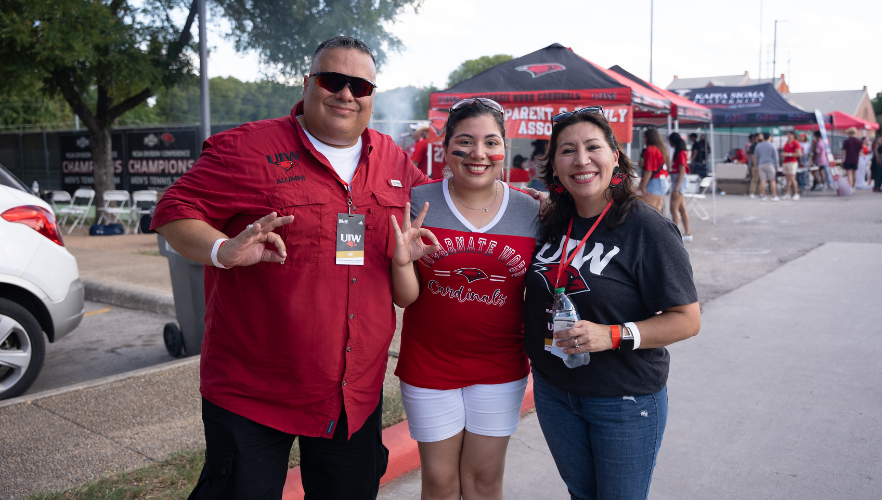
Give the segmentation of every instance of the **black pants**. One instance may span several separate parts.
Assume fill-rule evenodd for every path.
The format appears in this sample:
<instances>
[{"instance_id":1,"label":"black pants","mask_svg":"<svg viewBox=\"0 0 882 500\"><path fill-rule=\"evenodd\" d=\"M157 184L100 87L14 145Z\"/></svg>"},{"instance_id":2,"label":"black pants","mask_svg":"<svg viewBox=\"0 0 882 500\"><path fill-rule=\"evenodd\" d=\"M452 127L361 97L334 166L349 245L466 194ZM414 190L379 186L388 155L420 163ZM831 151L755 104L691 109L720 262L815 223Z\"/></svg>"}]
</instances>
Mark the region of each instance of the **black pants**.
<instances>
[{"instance_id":1,"label":"black pants","mask_svg":"<svg viewBox=\"0 0 882 500\"><path fill-rule=\"evenodd\" d=\"M206 461L198 482L188 499L197 500L281 499L286 477L288 458L295 436L270 428L228 411L202 398L202 410L206 442ZM382 443L382 397L380 403L361 428L348 439L348 420L343 409L332 439L300 436L301 472L306 500L374 500L377 496L381 477L385 473L388 459L388 451Z\"/></svg>"},{"instance_id":2,"label":"black pants","mask_svg":"<svg viewBox=\"0 0 882 500\"><path fill-rule=\"evenodd\" d=\"M882 186L882 163L878 162L873 159L871 166L871 173L873 178L874 188L878 191Z\"/></svg>"}]
</instances>

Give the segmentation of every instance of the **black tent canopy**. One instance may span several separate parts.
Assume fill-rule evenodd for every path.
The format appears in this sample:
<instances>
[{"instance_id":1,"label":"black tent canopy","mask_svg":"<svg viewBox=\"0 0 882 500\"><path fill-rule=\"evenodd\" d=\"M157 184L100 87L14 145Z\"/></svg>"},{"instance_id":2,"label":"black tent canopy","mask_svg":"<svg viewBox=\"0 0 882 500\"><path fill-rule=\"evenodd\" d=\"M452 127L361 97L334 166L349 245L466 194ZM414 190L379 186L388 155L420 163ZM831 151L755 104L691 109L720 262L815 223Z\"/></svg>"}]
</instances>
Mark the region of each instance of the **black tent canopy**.
<instances>
[{"instance_id":1,"label":"black tent canopy","mask_svg":"<svg viewBox=\"0 0 882 500\"><path fill-rule=\"evenodd\" d=\"M815 114L793 105L784 98L770 83L758 85L737 87L705 87L687 91L684 96L693 102L712 109L714 125L719 125L738 127L794 125L816 122Z\"/></svg>"}]
</instances>

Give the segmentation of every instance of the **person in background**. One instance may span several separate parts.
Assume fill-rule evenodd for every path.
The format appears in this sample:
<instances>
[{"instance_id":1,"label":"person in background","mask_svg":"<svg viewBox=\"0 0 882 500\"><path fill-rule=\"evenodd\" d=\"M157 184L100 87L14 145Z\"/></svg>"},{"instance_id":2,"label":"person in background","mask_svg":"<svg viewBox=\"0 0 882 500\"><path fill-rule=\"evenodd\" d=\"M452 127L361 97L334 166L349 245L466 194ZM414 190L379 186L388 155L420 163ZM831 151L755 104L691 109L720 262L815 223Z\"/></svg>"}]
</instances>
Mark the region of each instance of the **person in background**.
<instances>
[{"instance_id":1,"label":"person in background","mask_svg":"<svg viewBox=\"0 0 882 500\"><path fill-rule=\"evenodd\" d=\"M707 176L707 146L704 134L700 137L695 133L690 133L689 137L692 144L690 165L691 163L691 172L702 178Z\"/></svg>"},{"instance_id":2,"label":"person in background","mask_svg":"<svg viewBox=\"0 0 882 500\"><path fill-rule=\"evenodd\" d=\"M667 381L671 357L664 347L699 334L700 310L690 262L675 224L635 196L630 180L634 166L619 146L610 125L602 114L577 113L554 123L542 178L562 186L542 221L541 247L527 270L523 341L532 365L535 403L540 426L558 470L573 499L645 500L649 493L652 476L664 434L668 412ZM573 329L549 333L547 315L558 287L563 288L581 317ZM590 352L590 364L569 369L561 358L550 352L552 341L567 354Z\"/></svg>"},{"instance_id":3,"label":"person in background","mask_svg":"<svg viewBox=\"0 0 882 500\"><path fill-rule=\"evenodd\" d=\"M513 160L513 167L509 173L508 183L514 187L522 189L527 187L531 180L530 173L526 168L526 159L520 155L516 155Z\"/></svg>"},{"instance_id":4,"label":"person in background","mask_svg":"<svg viewBox=\"0 0 882 500\"><path fill-rule=\"evenodd\" d=\"M802 155L802 150L800 145L796 138L796 133L792 130L787 132L787 139L783 149L783 161L782 168L786 179L785 192L782 198L787 199L799 200L800 196L796 176L799 163L799 159Z\"/></svg>"},{"instance_id":5,"label":"person in background","mask_svg":"<svg viewBox=\"0 0 882 500\"><path fill-rule=\"evenodd\" d=\"M804 192L808 187L808 181L809 169L811 158L810 149L811 151L811 143L804 132L798 135L799 144L803 155L799 159L799 168L803 169L802 174L797 176L798 187Z\"/></svg>"},{"instance_id":6,"label":"person in background","mask_svg":"<svg viewBox=\"0 0 882 500\"><path fill-rule=\"evenodd\" d=\"M752 199L760 195L760 189L761 181L755 156L755 149L762 136L758 133L750 135L749 147L747 148L750 172L750 184L748 190L749 197Z\"/></svg>"},{"instance_id":7,"label":"person in background","mask_svg":"<svg viewBox=\"0 0 882 500\"><path fill-rule=\"evenodd\" d=\"M534 149L530 157L526 163L526 167L530 174L531 178L530 187L538 191L543 191L547 188L545 184L539 177L539 170L540 160L546 153L548 145L548 140L542 139L538 139L530 142Z\"/></svg>"},{"instance_id":8,"label":"person in background","mask_svg":"<svg viewBox=\"0 0 882 500\"><path fill-rule=\"evenodd\" d=\"M813 132L813 141L811 149L812 160L812 164L820 168L813 172L815 182L812 190L819 190L823 191L827 189L828 177L829 170L828 163L827 150L820 131Z\"/></svg>"},{"instance_id":9,"label":"person in background","mask_svg":"<svg viewBox=\"0 0 882 500\"><path fill-rule=\"evenodd\" d=\"M871 146L872 156L872 165L871 169L873 180L873 192L882 193L882 129L876 130L875 138Z\"/></svg>"},{"instance_id":10,"label":"person in background","mask_svg":"<svg viewBox=\"0 0 882 500\"><path fill-rule=\"evenodd\" d=\"M642 154L643 174L637 193L650 205L661 211L663 207L663 198L670 190L669 168L671 164L668 149L657 130L649 127L644 134L644 142L647 146Z\"/></svg>"},{"instance_id":11,"label":"person in background","mask_svg":"<svg viewBox=\"0 0 882 500\"><path fill-rule=\"evenodd\" d=\"M464 99L451 106L443 143L450 177L412 189L402 229L394 215L392 221L396 241L392 269L393 300L405 309L402 326L400 358L395 373L400 379L401 394L411 436L418 444L422 468L422 499L502 499L505 456L510 437L517 429L530 368L523 345L523 300L526 269L535 251L539 228L538 201L496 179L503 169L506 148L503 108L490 99Z\"/></svg>"},{"instance_id":12,"label":"person in background","mask_svg":"<svg viewBox=\"0 0 882 500\"><path fill-rule=\"evenodd\" d=\"M856 173L859 161L859 157L862 147L860 139L856 138L857 128L851 127L846 130L848 137L843 143L841 148L843 153L842 167L845 171L850 186L854 189L856 181Z\"/></svg>"},{"instance_id":13,"label":"person in background","mask_svg":"<svg viewBox=\"0 0 882 500\"><path fill-rule=\"evenodd\" d=\"M766 192L766 182L769 182L772 197L770 201L777 202L781 200L777 195L776 171L779 159L777 150L770 142L771 134L765 133L758 135L761 139L754 150L755 159L760 181L760 193L762 201L767 201Z\"/></svg>"},{"instance_id":14,"label":"person in background","mask_svg":"<svg viewBox=\"0 0 882 500\"><path fill-rule=\"evenodd\" d=\"M679 223L681 218L683 223L684 233L681 239L685 242L692 242L692 237L690 228L688 212L683 194L686 192L687 183L686 176L691 172L687 160L688 154L686 150L686 144L681 135L675 132L669 135L669 143L674 149L673 157L671 161L671 193L670 212L673 223L679 227Z\"/></svg>"},{"instance_id":15,"label":"person in background","mask_svg":"<svg viewBox=\"0 0 882 500\"><path fill-rule=\"evenodd\" d=\"M428 164L427 151L428 141L427 139L429 130L429 126L418 126L412 131L411 136L415 142L407 149L407 152L415 166L420 169L420 171L426 174L428 170Z\"/></svg>"},{"instance_id":16,"label":"person in background","mask_svg":"<svg viewBox=\"0 0 882 500\"><path fill-rule=\"evenodd\" d=\"M856 173L856 178L855 189L867 189L871 187L872 180L868 184L868 175L870 170L871 154L869 146L870 144L869 138L863 137L861 140L862 147L859 156L858 167Z\"/></svg>"}]
</instances>

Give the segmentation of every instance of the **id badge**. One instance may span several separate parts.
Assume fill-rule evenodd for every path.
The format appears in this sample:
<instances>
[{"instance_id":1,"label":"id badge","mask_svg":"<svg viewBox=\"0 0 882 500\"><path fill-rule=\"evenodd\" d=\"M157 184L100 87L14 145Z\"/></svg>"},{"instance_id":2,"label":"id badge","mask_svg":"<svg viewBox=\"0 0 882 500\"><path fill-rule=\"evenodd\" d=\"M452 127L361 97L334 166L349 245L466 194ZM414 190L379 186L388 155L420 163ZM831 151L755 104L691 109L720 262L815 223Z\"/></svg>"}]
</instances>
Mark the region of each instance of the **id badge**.
<instances>
[{"instance_id":1,"label":"id badge","mask_svg":"<svg viewBox=\"0 0 882 500\"><path fill-rule=\"evenodd\" d=\"M357 214L339 213L337 217L336 256L336 264L341 265L364 265L365 243L365 216L362 214Z\"/></svg>"}]
</instances>

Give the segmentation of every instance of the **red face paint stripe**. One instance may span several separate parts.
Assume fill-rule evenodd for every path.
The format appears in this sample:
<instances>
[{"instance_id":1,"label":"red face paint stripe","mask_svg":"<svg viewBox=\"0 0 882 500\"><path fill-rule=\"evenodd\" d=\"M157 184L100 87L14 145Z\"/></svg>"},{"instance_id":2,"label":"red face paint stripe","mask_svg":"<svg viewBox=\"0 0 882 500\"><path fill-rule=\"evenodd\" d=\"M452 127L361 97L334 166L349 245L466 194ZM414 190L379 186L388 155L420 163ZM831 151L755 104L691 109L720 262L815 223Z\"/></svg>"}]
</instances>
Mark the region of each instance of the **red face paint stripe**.
<instances>
[{"instance_id":1,"label":"red face paint stripe","mask_svg":"<svg viewBox=\"0 0 882 500\"><path fill-rule=\"evenodd\" d=\"M488 155L488 158L492 161L502 161L504 158L504 154L496 154L494 155Z\"/></svg>"}]
</instances>

